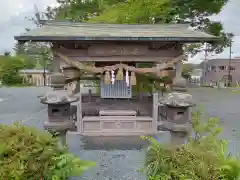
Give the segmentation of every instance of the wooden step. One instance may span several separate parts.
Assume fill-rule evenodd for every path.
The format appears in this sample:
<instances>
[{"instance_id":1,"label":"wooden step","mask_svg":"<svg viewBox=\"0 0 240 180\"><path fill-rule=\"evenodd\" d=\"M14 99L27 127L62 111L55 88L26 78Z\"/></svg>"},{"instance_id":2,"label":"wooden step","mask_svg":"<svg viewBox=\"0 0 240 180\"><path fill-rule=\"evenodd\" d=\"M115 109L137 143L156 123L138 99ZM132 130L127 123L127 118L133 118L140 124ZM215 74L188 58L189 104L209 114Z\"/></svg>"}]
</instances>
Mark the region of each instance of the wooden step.
<instances>
[{"instance_id":1,"label":"wooden step","mask_svg":"<svg viewBox=\"0 0 240 180\"><path fill-rule=\"evenodd\" d=\"M99 116L136 116L137 114L137 112L132 110L100 110L99 112Z\"/></svg>"}]
</instances>

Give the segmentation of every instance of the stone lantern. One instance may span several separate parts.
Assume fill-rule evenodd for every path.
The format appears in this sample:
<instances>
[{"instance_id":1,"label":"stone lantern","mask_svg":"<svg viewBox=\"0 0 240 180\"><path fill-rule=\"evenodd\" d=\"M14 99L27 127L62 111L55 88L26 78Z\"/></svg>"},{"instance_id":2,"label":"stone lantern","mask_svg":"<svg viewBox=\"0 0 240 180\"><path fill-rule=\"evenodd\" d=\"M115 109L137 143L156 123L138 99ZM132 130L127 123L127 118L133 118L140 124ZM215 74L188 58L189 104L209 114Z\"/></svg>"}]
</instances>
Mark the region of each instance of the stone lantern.
<instances>
[{"instance_id":1,"label":"stone lantern","mask_svg":"<svg viewBox=\"0 0 240 180\"><path fill-rule=\"evenodd\" d=\"M66 143L66 134L67 130L73 128L75 125L73 120L71 116L71 103L74 102L78 101L78 97L75 96L70 92L64 89L65 76L64 76L60 73L56 73L51 76L51 86L53 89L53 91L46 93L39 101L43 104L47 104L48 106L48 120L44 122L44 128L49 131L52 132L56 132L60 134L64 139L62 139L64 144Z\"/></svg>"},{"instance_id":2,"label":"stone lantern","mask_svg":"<svg viewBox=\"0 0 240 180\"><path fill-rule=\"evenodd\" d=\"M175 144L181 144L185 142L187 136L190 132L191 128L191 107L197 105L193 102L192 95L184 93L174 92L173 93L169 93L162 101L161 99L161 104L165 105L166 109L166 121L163 121L163 123L160 127L164 129L170 131L171 135L172 143Z\"/></svg>"}]
</instances>

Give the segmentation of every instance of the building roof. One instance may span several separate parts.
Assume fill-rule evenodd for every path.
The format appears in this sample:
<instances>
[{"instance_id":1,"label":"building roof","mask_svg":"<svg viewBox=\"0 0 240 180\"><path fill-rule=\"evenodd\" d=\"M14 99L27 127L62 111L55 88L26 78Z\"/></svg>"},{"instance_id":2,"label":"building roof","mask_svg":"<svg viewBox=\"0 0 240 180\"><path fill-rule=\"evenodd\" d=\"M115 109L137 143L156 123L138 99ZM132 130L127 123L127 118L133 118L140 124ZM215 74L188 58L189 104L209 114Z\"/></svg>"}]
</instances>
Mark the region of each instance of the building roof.
<instances>
[{"instance_id":1,"label":"building roof","mask_svg":"<svg viewBox=\"0 0 240 180\"><path fill-rule=\"evenodd\" d=\"M215 58L213 59L208 59L201 62L200 67L203 68L204 68L204 64L211 65L218 65L216 66L224 65L228 65L230 60L231 59L223 58ZM240 58L232 58L231 60L231 64L239 64L240 62Z\"/></svg>"},{"instance_id":2,"label":"building roof","mask_svg":"<svg viewBox=\"0 0 240 180\"><path fill-rule=\"evenodd\" d=\"M15 40L22 41L47 41L70 40L89 40L122 41L177 41L190 42L213 41L218 39L217 37L207 34L203 32L193 30L189 28L188 29L189 25L183 24L121 24L104 24L86 23L82 23L63 21L44 21L43 26L29 31L19 36L14 36Z\"/></svg>"},{"instance_id":3,"label":"building roof","mask_svg":"<svg viewBox=\"0 0 240 180\"><path fill-rule=\"evenodd\" d=\"M228 61L230 60L229 58L212 58L214 59L209 59L202 61L202 63L206 62L207 63L212 62L216 62L225 61L223 62ZM232 61L239 62L240 60L240 58L231 58L231 60Z\"/></svg>"}]
</instances>

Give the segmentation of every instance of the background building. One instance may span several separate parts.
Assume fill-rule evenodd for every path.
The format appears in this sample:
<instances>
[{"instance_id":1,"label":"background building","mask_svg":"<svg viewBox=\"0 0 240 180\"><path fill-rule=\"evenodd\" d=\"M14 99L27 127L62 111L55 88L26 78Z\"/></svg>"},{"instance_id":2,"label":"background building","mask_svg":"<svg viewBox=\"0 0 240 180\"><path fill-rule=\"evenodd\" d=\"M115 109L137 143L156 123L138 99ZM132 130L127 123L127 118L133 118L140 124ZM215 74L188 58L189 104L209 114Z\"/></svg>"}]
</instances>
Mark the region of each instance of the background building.
<instances>
[{"instance_id":1,"label":"background building","mask_svg":"<svg viewBox=\"0 0 240 180\"><path fill-rule=\"evenodd\" d=\"M200 81L201 78L203 73L203 70L201 69L195 68L197 69L193 69L193 71L189 74L191 75L191 79Z\"/></svg>"},{"instance_id":2,"label":"background building","mask_svg":"<svg viewBox=\"0 0 240 180\"><path fill-rule=\"evenodd\" d=\"M240 58L234 58L230 60L228 59L213 59L204 61L201 63L203 70L202 83L205 85L217 85L217 82L223 82L225 85L225 87L228 83L229 67L230 69L230 78L232 82L232 85L237 85L240 81Z\"/></svg>"},{"instance_id":3,"label":"background building","mask_svg":"<svg viewBox=\"0 0 240 180\"><path fill-rule=\"evenodd\" d=\"M190 74L190 77L192 77L188 79L188 86L191 87L197 87L201 86L201 81L203 70L198 68L195 68L195 70L194 68Z\"/></svg>"}]
</instances>

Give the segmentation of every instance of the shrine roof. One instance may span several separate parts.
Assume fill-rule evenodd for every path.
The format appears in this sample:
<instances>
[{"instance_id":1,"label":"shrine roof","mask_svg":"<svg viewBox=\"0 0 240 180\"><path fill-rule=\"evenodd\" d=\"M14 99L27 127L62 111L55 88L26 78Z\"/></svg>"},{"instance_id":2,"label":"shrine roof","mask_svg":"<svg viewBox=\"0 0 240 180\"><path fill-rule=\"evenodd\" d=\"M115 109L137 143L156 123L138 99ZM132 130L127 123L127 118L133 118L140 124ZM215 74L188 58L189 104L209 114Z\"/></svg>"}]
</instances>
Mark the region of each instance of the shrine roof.
<instances>
[{"instance_id":1,"label":"shrine roof","mask_svg":"<svg viewBox=\"0 0 240 180\"><path fill-rule=\"evenodd\" d=\"M96 40L103 41L171 41L194 42L208 42L218 40L218 37L213 36L202 32L190 29L188 24L183 24L103 24L87 23L83 23L60 21L43 21L43 26L29 31L23 34L13 37L19 41L38 41L42 42L55 41L98 41Z\"/></svg>"}]
</instances>

